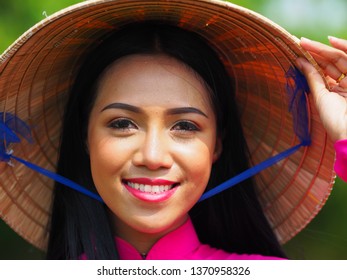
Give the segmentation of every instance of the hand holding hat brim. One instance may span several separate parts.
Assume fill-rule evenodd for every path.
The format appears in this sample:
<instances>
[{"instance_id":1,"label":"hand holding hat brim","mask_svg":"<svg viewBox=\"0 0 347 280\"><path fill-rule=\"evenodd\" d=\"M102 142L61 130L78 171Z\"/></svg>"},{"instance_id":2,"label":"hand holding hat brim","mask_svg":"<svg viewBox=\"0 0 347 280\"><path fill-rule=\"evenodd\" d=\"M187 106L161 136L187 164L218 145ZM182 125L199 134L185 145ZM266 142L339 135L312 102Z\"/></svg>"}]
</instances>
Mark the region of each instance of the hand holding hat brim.
<instances>
[{"instance_id":1,"label":"hand holding hat brim","mask_svg":"<svg viewBox=\"0 0 347 280\"><path fill-rule=\"evenodd\" d=\"M329 85L326 85L318 71L308 62L302 58L297 59L297 65L306 77L313 95L317 109L324 126L332 140L335 141L347 138L347 78L345 78L338 80L342 73L347 72L347 55L345 51L347 48L347 41L334 38L329 39L335 47L331 47L318 42L302 38L301 41L301 46L311 53L323 70L325 75L327 76ZM346 87L343 86L346 82Z\"/></svg>"}]
</instances>

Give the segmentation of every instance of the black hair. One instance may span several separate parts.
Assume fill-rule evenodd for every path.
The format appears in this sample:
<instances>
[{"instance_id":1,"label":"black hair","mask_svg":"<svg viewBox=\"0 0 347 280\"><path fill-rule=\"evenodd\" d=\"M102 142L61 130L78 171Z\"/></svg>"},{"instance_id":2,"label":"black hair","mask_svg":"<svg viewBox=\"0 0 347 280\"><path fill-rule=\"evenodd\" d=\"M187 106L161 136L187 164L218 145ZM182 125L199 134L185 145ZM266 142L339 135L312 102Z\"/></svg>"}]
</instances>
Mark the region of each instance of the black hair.
<instances>
[{"instance_id":1,"label":"black hair","mask_svg":"<svg viewBox=\"0 0 347 280\"><path fill-rule=\"evenodd\" d=\"M86 141L89 115L95 99L97 83L107 67L119 58L134 54L164 54L183 62L201 76L211 90L211 103L216 115L218 133L222 140L223 152L213 166L207 190L249 168L249 156L238 113L232 78L228 74L216 52L199 35L174 26L157 23L142 23L130 25L104 39L96 48L86 55L82 66L69 95L63 122L60 151L57 170L58 173L96 192L92 179ZM263 212L257 197L253 180L249 179L232 188L194 206L190 214L200 240L210 246L230 252L286 257ZM79 259L83 253L89 259L117 259L118 257L107 212L106 205L67 188L56 183L55 187L47 259Z\"/></svg>"}]
</instances>

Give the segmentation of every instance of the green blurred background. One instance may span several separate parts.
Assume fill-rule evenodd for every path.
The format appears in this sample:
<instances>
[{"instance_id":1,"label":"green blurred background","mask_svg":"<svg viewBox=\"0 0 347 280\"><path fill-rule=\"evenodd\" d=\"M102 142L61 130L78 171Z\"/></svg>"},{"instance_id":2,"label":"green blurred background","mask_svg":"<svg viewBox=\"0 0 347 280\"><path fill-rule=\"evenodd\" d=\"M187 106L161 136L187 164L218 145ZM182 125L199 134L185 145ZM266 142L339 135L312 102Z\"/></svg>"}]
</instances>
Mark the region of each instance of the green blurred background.
<instances>
[{"instance_id":1,"label":"green blurred background","mask_svg":"<svg viewBox=\"0 0 347 280\"><path fill-rule=\"evenodd\" d=\"M271 19L298 37L302 36L328 43L327 35L347 38L347 0L236 0L231 2L246 7L262 14ZM324 207L310 225L284 246L290 259L309 259L313 260L326 259L347 259L347 183L337 179L332 194ZM81 2L77 0L0 0L0 54L4 51L15 39L34 24L64 7ZM44 254L29 244L10 229L4 222L0 219L0 259L44 259Z\"/></svg>"}]
</instances>

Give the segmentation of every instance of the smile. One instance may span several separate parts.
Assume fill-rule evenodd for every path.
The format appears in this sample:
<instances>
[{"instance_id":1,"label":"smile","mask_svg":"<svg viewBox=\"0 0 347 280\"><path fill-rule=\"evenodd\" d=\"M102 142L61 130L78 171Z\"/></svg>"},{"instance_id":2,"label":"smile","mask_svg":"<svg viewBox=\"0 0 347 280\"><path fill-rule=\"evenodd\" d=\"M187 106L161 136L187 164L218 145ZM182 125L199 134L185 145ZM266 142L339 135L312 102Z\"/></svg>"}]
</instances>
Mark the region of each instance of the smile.
<instances>
[{"instance_id":1,"label":"smile","mask_svg":"<svg viewBox=\"0 0 347 280\"><path fill-rule=\"evenodd\" d=\"M158 202L166 200L170 198L174 194L177 189L176 187L179 186L179 183L171 181L160 179L138 178L130 179L121 180L130 193L135 197L141 200L154 202Z\"/></svg>"}]
</instances>

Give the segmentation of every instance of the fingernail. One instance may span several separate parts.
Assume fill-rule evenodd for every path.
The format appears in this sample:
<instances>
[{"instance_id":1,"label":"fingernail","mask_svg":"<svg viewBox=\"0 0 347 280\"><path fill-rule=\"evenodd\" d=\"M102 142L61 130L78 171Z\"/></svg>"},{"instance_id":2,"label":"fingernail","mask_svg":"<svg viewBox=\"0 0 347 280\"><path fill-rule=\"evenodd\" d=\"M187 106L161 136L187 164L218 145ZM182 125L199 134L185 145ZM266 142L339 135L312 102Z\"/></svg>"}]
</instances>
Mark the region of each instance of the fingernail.
<instances>
[{"instance_id":1,"label":"fingernail","mask_svg":"<svg viewBox=\"0 0 347 280\"><path fill-rule=\"evenodd\" d=\"M337 40L340 39L334 36L328 36L329 41L332 40Z\"/></svg>"},{"instance_id":2,"label":"fingernail","mask_svg":"<svg viewBox=\"0 0 347 280\"><path fill-rule=\"evenodd\" d=\"M301 40L304 41L311 41L311 40L305 37L301 37Z\"/></svg>"}]
</instances>

